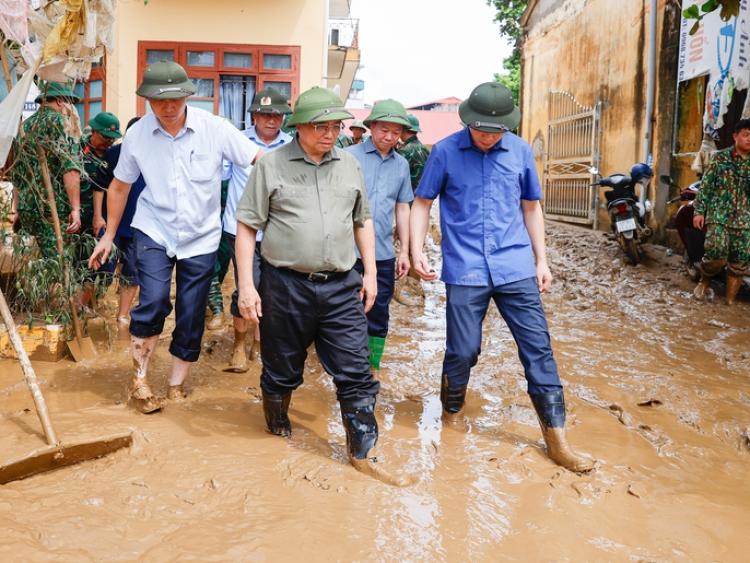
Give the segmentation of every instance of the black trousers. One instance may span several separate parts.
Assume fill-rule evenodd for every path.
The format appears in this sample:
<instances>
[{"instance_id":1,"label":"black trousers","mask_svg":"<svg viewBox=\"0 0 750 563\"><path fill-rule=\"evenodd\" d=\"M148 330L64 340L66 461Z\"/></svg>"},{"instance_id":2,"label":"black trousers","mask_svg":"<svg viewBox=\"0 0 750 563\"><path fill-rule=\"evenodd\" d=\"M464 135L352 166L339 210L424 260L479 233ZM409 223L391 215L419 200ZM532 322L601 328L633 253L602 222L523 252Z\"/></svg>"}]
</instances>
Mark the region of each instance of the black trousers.
<instances>
[{"instance_id":1,"label":"black trousers","mask_svg":"<svg viewBox=\"0 0 750 563\"><path fill-rule=\"evenodd\" d=\"M375 302L373 306L367 314L368 324L368 335L383 338L387 337L389 325L389 308L395 289L395 259L388 259L376 261L377 277L377 294ZM364 273L364 264L358 259L355 263L355 268L362 276Z\"/></svg>"},{"instance_id":2,"label":"black trousers","mask_svg":"<svg viewBox=\"0 0 750 563\"><path fill-rule=\"evenodd\" d=\"M260 322L262 367L261 387L266 393L285 394L298 388L303 382L304 365L308 347L314 342L322 367L333 377L339 400L351 400L376 396L380 386L371 374L368 357L367 321L359 294L362 284L362 277L354 270L325 281L311 281L302 274L274 267L264 261L259 293L261 297L263 315Z\"/></svg>"}]
</instances>

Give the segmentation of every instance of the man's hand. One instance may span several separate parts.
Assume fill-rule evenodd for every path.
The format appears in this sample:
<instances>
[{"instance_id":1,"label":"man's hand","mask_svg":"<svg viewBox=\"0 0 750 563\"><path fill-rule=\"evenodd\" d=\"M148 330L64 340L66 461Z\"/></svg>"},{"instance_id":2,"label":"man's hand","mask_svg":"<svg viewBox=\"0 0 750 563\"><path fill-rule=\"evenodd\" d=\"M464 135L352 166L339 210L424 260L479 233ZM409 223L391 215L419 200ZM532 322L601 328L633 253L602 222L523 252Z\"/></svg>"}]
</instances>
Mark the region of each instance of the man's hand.
<instances>
[{"instance_id":1,"label":"man's hand","mask_svg":"<svg viewBox=\"0 0 750 563\"><path fill-rule=\"evenodd\" d=\"M436 279L438 275L436 271L430 266L429 262L422 252L417 255L413 255L414 265L414 269L421 279L427 281L431 281Z\"/></svg>"},{"instance_id":2,"label":"man's hand","mask_svg":"<svg viewBox=\"0 0 750 563\"><path fill-rule=\"evenodd\" d=\"M101 268L108 260L111 252L113 241L104 235L97 243L88 261L88 266L90 269L97 270Z\"/></svg>"},{"instance_id":3,"label":"man's hand","mask_svg":"<svg viewBox=\"0 0 750 563\"><path fill-rule=\"evenodd\" d=\"M69 234L77 233L81 230L81 226L80 209L73 209L69 215L68 219L69 223L68 227L66 228L65 232Z\"/></svg>"},{"instance_id":4,"label":"man's hand","mask_svg":"<svg viewBox=\"0 0 750 563\"><path fill-rule=\"evenodd\" d=\"M244 319L251 321L255 323L259 323L262 316L261 298L254 286L250 285L249 287L242 287L239 292L238 305L241 314Z\"/></svg>"},{"instance_id":5,"label":"man's hand","mask_svg":"<svg viewBox=\"0 0 750 563\"><path fill-rule=\"evenodd\" d=\"M92 223L94 235L98 237L100 233L102 233L106 228L106 222L101 215L97 216L95 215L93 219L93 225Z\"/></svg>"},{"instance_id":6,"label":"man's hand","mask_svg":"<svg viewBox=\"0 0 750 563\"><path fill-rule=\"evenodd\" d=\"M405 277L408 273L411 266L408 254L406 253L400 253L397 259L396 266L396 279L401 279Z\"/></svg>"},{"instance_id":7,"label":"man's hand","mask_svg":"<svg viewBox=\"0 0 750 563\"><path fill-rule=\"evenodd\" d=\"M375 272L364 272L362 289L360 291L360 298L364 303L364 312L368 313L374 304L377 293L377 278Z\"/></svg>"},{"instance_id":8,"label":"man's hand","mask_svg":"<svg viewBox=\"0 0 750 563\"><path fill-rule=\"evenodd\" d=\"M693 220L693 225L695 229L702 230L705 224L705 217L702 215L694 215Z\"/></svg>"},{"instance_id":9,"label":"man's hand","mask_svg":"<svg viewBox=\"0 0 750 563\"><path fill-rule=\"evenodd\" d=\"M550 289L553 278L550 270L546 261L539 261L536 266L537 276L537 280L538 286L540 293L544 293Z\"/></svg>"}]
</instances>

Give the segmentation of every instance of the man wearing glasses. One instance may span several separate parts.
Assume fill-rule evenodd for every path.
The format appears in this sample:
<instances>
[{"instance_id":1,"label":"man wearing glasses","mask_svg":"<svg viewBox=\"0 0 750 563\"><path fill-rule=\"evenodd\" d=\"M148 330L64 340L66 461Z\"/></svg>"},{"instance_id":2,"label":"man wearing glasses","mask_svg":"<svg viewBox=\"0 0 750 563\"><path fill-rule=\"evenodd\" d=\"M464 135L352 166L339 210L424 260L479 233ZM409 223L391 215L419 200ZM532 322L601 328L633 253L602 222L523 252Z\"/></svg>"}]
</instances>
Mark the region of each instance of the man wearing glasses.
<instances>
[{"instance_id":1,"label":"man wearing glasses","mask_svg":"<svg viewBox=\"0 0 750 563\"><path fill-rule=\"evenodd\" d=\"M354 157L334 146L341 129L341 119L351 118L337 94L325 88L315 87L300 95L288 124L296 126L297 136L292 142L264 156L253 169L237 211L236 251L239 274L239 310L246 319L260 323L262 369L261 384L264 415L269 432L283 437L292 434L288 411L292 392L302 384L307 348L314 342L321 365L333 377L346 431L348 451L354 465L361 469L378 437L374 408L379 385L370 372L368 360L366 312L372 307L377 292L374 231L361 170ZM263 262L260 286L257 292L253 282L253 266L256 232L265 231L261 251ZM363 277L353 269L357 244L365 268Z\"/></svg>"},{"instance_id":2,"label":"man wearing glasses","mask_svg":"<svg viewBox=\"0 0 750 563\"><path fill-rule=\"evenodd\" d=\"M448 417L456 417L463 407L471 368L477 363L482 339L482 325L490 300L494 301L514 337L525 372L532 403L537 413L549 456L555 463L575 472L584 472L593 469L592 460L576 455L568 445L565 434L565 407L562 387L553 355L540 295L550 287L552 277L546 259L543 216L540 201L542 195L530 146L510 131L520 123L520 114L507 87L491 82L477 86L459 108L459 115L466 128L437 143L432 150L416 193L411 215L411 251L415 270L426 281L438 277L422 252L432 203L440 195L443 264L442 279L446 285L446 349L442 371L441 402Z\"/></svg>"}]
</instances>

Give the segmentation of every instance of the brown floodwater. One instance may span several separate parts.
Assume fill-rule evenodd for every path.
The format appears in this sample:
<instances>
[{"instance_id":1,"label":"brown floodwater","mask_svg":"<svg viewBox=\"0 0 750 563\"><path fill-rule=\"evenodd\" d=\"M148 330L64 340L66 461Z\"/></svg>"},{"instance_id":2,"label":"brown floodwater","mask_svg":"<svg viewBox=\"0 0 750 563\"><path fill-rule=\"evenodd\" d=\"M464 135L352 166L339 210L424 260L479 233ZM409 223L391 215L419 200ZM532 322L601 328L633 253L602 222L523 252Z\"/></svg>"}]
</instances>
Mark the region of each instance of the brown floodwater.
<instances>
[{"instance_id":1,"label":"brown floodwater","mask_svg":"<svg viewBox=\"0 0 750 563\"><path fill-rule=\"evenodd\" d=\"M289 441L265 433L259 388L259 361L244 375L223 372L231 353L231 327L205 334L203 355L189 378L190 400L152 416L138 415L125 404L131 362L125 341L113 340L112 348L89 364L36 364L58 433L64 441L132 429L134 446L98 460L0 486L0 560L91 561L113 560L488 561L745 561L750 521L750 488L746 482L750 451L750 307L746 297L730 310L720 302L698 304L691 299L692 284L680 272L679 259L652 245L645 266L627 267L614 244L603 235L568 226L549 225L550 261L557 281L544 300L567 397L569 438L575 447L599 460L595 472L580 476L558 468L547 460L512 339L495 309L487 315L481 358L470 382L467 407L458 421L443 422L438 393L445 329L443 284L427 283L424 308L392 304L392 326L380 375L378 463L410 486L392 487L359 472L347 463L344 435L333 385L311 354L303 387L294 394L290 414L294 430ZM0 463L42 445L41 429L16 362L0 359ZM164 391L170 366L167 333L151 364L151 384Z\"/></svg>"}]
</instances>

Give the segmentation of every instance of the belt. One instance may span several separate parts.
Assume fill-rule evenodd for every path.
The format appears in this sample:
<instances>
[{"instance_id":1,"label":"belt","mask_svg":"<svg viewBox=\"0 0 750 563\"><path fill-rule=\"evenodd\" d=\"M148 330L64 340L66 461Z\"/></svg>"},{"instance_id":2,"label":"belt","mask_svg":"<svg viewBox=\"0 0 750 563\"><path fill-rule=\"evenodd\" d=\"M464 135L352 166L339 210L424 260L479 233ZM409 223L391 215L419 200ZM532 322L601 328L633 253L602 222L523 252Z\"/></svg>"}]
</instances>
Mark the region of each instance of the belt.
<instances>
[{"instance_id":1,"label":"belt","mask_svg":"<svg viewBox=\"0 0 750 563\"><path fill-rule=\"evenodd\" d=\"M313 282L326 282L341 278L349 274L349 271L342 272L338 271L325 271L308 273L306 272L301 272L287 268L276 268L279 270L293 275L297 277L303 278Z\"/></svg>"}]
</instances>

